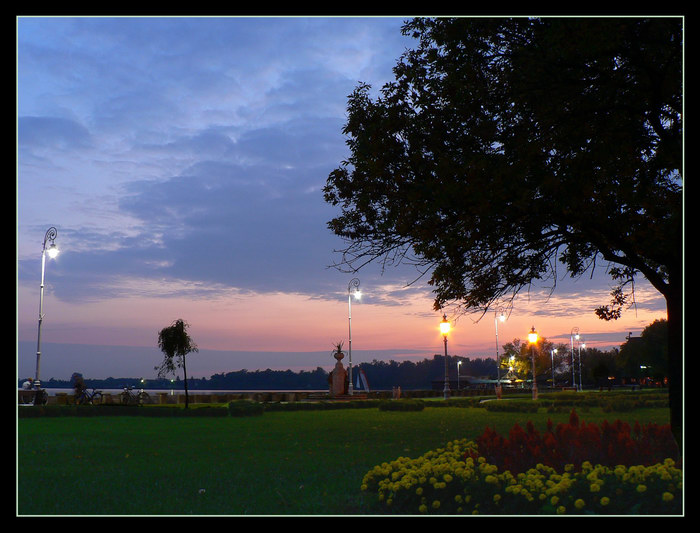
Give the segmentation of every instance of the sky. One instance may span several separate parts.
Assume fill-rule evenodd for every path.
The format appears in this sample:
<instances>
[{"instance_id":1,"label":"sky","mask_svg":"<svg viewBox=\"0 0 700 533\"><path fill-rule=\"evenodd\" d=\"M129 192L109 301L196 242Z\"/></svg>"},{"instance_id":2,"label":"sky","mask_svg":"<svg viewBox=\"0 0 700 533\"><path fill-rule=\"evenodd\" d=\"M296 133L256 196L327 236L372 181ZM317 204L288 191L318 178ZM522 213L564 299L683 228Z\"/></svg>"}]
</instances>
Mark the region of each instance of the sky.
<instances>
[{"instance_id":1,"label":"sky","mask_svg":"<svg viewBox=\"0 0 700 533\"><path fill-rule=\"evenodd\" d=\"M57 228L58 258L47 259L41 337L41 379L67 379L75 371L89 378L153 376L163 357L157 347L157 331L183 318L200 352L188 358L188 374L200 377L236 370L333 368L333 344L347 341L352 314L352 365L373 360L419 360L444 350L439 328L441 314L433 310L431 289L411 266L392 267L384 272L373 264L352 275L333 268L343 244L325 225L339 212L323 200L322 189L328 176L349 154L343 130L348 97L359 83L370 83L376 96L383 85L394 79L392 70L403 52L417 42L400 34L403 18L385 17L53 18L23 17L17 18L17 159L16 163L17 369L19 379L35 375L42 243L49 227ZM627 310L619 321L603 322L594 315L593 308L608 303L611 282L602 264L592 277L558 279L555 291L537 286L518 297L507 321L498 325L498 344L524 339L532 326L547 339L568 344L573 327L578 327L588 347L615 348L655 320L666 317L665 300L643 279L636 284L635 308ZM450 316L449 354L467 357L495 357L496 347L495 310L484 316ZM358 277L363 296L348 309L348 283Z\"/></svg>"}]
</instances>

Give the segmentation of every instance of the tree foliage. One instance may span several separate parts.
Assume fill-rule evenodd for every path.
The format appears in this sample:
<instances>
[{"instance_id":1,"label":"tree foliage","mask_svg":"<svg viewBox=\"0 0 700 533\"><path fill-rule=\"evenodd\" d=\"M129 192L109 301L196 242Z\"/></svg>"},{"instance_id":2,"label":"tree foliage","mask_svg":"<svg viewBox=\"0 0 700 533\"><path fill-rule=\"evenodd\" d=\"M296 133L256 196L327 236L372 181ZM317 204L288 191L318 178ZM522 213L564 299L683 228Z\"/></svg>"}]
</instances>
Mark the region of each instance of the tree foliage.
<instances>
[{"instance_id":1,"label":"tree foliage","mask_svg":"<svg viewBox=\"0 0 700 533\"><path fill-rule=\"evenodd\" d=\"M181 319L177 319L168 327L164 328L159 332L158 339L158 345L165 356L160 366L153 368L158 371L158 377L161 378L170 373L175 373L176 368L182 367L183 369L185 388L185 407L188 408L188 395L186 361L186 354L193 352L198 352L198 348L187 332L188 324Z\"/></svg>"},{"instance_id":2,"label":"tree foliage","mask_svg":"<svg viewBox=\"0 0 700 533\"><path fill-rule=\"evenodd\" d=\"M330 229L348 242L338 266L354 271L370 262L415 264L434 288L436 310L452 302L468 310L486 310L500 300L510 300L537 280L555 286L561 270L576 278L605 262L614 285L611 304L597 309L599 318L615 320L630 301L634 279L641 274L667 299L675 405L681 392L682 238L682 20L678 18L417 19L407 23L401 31L418 39L417 48L406 51L394 68L396 80L385 85L376 99L370 97L370 86L361 83L349 97L347 122L344 129L351 156L329 175L324 191L326 201L342 209L329 223Z\"/></svg>"}]
</instances>

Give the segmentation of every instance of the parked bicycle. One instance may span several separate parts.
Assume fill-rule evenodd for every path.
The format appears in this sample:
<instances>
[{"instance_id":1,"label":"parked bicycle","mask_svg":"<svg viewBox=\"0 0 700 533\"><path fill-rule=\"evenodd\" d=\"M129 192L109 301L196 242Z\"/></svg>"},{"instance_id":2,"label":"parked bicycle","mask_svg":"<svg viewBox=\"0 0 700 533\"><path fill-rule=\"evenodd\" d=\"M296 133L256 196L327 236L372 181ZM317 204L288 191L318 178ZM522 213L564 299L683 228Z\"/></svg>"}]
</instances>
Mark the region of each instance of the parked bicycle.
<instances>
[{"instance_id":1,"label":"parked bicycle","mask_svg":"<svg viewBox=\"0 0 700 533\"><path fill-rule=\"evenodd\" d=\"M102 403L102 392L93 388L91 392L86 389L82 389L76 396L76 404L81 405L98 405Z\"/></svg>"},{"instance_id":2,"label":"parked bicycle","mask_svg":"<svg viewBox=\"0 0 700 533\"><path fill-rule=\"evenodd\" d=\"M120 396L121 396L121 403L124 405L140 405L150 402L150 395L142 389L135 393L133 385L128 387L124 387L124 389Z\"/></svg>"}]
</instances>

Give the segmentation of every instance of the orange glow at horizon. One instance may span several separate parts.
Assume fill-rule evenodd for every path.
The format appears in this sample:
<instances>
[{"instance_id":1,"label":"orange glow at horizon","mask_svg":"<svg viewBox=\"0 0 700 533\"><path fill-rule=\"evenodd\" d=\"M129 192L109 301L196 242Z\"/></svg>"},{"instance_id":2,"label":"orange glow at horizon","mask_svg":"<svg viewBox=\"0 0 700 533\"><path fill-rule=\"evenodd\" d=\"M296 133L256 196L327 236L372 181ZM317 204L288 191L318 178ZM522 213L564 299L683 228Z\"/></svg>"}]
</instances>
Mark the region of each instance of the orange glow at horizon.
<instances>
[{"instance_id":1,"label":"orange glow at horizon","mask_svg":"<svg viewBox=\"0 0 700 533\"><path fill-rule=\"evenodd\" d=\"M57 300L49 291L45 298L46 319L42 327L42 342L139 346L155 346L159 330L180 317L190 324L190 334L200 349L293 352L331 350L334 343L342 341L347 348L348 331L347 297L333 300L311 298L305 295L280 293L256 294L229 292L213 298L160 297L150 294L139 298L115 298L97 303L69 303ZM565 314L562 310L573 300L552 298L545 302L538 300L519 300L505 321L498 321L499 353L503 345L516 339L526 340L533 324L541 337L557 344L568 344L571 329L577 326L587 347L620 346L629 332L637 334L656 319L666 318L665 312L651 311L640 305L637 310L627 310L619 321L603 322L591 311ZM441 314L432 310L432 299L414 295L397 305L387 305L387 300L370 304L370 298L354 301L352 307L353 364L361 352L376 350L418 350L429 356L442 352L443 337L440 331ZM448 354L469 357L496 357L496 314L491 311L483 315L446 316L451 325L448 341ZM18 339L36 340L35 302L30 289L19 289L28 293L17 301L26 303L18 307ZM641 293L636 299L642 303Z\"/></svg>"}]
</instances>

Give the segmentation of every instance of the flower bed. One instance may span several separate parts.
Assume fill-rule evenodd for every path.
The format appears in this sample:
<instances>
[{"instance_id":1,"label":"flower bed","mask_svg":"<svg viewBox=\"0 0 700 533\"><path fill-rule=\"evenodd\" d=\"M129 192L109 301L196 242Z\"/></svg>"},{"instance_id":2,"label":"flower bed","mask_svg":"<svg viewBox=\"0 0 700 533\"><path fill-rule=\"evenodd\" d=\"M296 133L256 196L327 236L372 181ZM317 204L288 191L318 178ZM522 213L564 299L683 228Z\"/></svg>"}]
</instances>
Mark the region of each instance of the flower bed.
<instances>
[{"instance_id":1,"label":"flower bed","mask_svg":"<svg viewBox=\"0 0 700 533\"><path fill-rule=\"evenodd\" d=\"M646 427L627 431L624 423L617 422L597 429L599 433L618 437L625 450L630 440L641 439L636 448L636 454L625 456L615 455L608 460L594 464L588 460L560 464L567 457L579 457L591 451L589 437L598 434L589 424L579 424L574 412L568 425L560 425L559 434L550 426L540 442L552 442L548 435L558 435L557 446L574 445L569 455L560 450L556 455L556 465L542 462L551 450L544 448L537 450L538 434L529 426L527 432L513 428L509 439L498 438L493 431L488 431L476 442L465 439L451 441L443 448L431 451L415 459L400 457L394 461L376 466L365 475L361 487L363 491L376 494L379 507L387 513L417 514L515 514L526 515L549 514L681 514L682 473L675 459L668 457L658 461L655 454L642 451L644 439L664 433L663 429ZM536 463L529 465L522 460L516 465L513 456L515 449L522 458L533 452ZM634 464L640 455L647 455L646 463ZM499 465L498 460L510 465L512 470ZM495 445L505 451L498 456ZM575 444L575 438L584 439Z\"/></svg>"}]
</instances>

